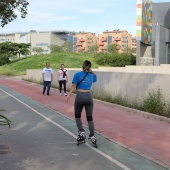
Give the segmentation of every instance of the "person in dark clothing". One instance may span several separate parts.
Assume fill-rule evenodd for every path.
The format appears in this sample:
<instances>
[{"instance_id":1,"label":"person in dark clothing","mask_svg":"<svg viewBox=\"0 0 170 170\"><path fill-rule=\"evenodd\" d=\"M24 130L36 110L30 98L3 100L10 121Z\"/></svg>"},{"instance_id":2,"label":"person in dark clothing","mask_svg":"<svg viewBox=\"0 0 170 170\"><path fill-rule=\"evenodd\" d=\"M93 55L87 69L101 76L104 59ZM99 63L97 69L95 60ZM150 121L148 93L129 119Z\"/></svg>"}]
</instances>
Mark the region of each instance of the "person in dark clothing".
<instances>
[{"instance_id":1,"label":"person in dark clothing","mask_svg":"<svg viewBox=\"0 0 170 170\"><path fill-rule=\"evenodd\" d=\"M58 79L60 92L60 96L62 96L62 85L63 83L64 91L64 95L67 96L66 89L66 84L68 81L67 70L63 67L65 67L64 64L61 64L61 67L59 71L58 72Z\"/></svg>"},{"instance_id":2,"label":"person in dark clothing","mask_svg":"<svg viewBox=\"0 0 170 170\"><path fill-rule=\"evenodd\" d=\"M78 134L77 141L82 141L86 139L85 131L83 128L82 122L81 119L81 114L84 107L85 107L86 115L87 120L90 133L89 136L91 140L91 141L94 145L96 143L96 139L94 135L94 131L93 112L93 99L92 95L90 91L92 84L97 81L97 77L95 73L91 70L91 62L87 60L85 60L82 67L83 70L79 72L75 73L72 81L72 85L68 94L67 99L66 97L66 102L68 102L69 98L69 97L73 91L74 90L76 89L77 90L77 94L76 96L74 105L75 119L78 130Z\"/></svg>"}]
</instances>

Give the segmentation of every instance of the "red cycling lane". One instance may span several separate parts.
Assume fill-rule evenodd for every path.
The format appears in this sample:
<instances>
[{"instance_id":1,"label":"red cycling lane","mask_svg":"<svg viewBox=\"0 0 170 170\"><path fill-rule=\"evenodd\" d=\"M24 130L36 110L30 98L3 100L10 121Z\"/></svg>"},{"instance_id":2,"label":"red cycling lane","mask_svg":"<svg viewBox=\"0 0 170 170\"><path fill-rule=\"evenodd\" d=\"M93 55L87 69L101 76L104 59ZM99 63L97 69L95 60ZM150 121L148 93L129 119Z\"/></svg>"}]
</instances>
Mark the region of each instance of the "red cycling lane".
<instances>
[{"instance_id":1,"label":"red cycling lane","mask_svg":"<svg viewBox=\"0 0 170 170\"><path fill-rule=\"evenodd\" d=\"M136 151L149 157L158 162L161 162L170 167L170 151L169 147L170 139L170 123L138 114L131 111L108 104L104 102L100 102L94 99L94 117L95 129L103 135L116 141L126 146L130 149L136 150ZM19 79L11 77L0 75L0 84L4 85L34 100L55 110L73 119L74 119L74 104L75 94L71 95L69 99L69 103L65 104L65 96L60 96L58 90L52 88L50 92L50 96L44 95L42 93L42 86L32 83L23 81ZM86 118L84 110L83 111L82 118L83 123L87 126Z\"/></svg>"}]
</instances>

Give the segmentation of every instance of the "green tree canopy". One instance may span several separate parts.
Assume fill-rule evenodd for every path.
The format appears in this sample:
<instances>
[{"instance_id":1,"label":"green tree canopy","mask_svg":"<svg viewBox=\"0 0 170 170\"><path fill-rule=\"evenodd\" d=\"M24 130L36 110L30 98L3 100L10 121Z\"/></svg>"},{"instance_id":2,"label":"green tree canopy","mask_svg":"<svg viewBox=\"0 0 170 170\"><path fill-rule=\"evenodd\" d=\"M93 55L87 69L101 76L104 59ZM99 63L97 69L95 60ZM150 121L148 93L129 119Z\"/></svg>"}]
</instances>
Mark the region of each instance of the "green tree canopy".
<instances>
[{"instance_id":1,"label":"green tree canopy","mask_svg":"<svg viewBox=\"0 0 170 170\"><path fill-rule=\"evenodd\" d=\"M12 43L13 52L16 56L18 54L19 59L20 57L20 55L28 55L29 53L29 49L31 45L32 44L20 43Z\"/></svg>"},{"instance_id":2,"label":"green tree canopy","mask_svg":"<svg viewBox=\"0 0 170 170\"><path fill-rule=\"evenodd\" d=\"M71 43L66 41L62 46L62 51L68 53L73 52L73 44Z\"/></svg>"},{"instance_id":3,"label":"green tree canopy","mask_svg":"<svg viewBox=\"0 0 170 170\"><path fill-rule=\"evenodd\" d=\"M136 49L132 48L132 49L128 47L127 47L122 50L122 51L126 53L133 54L137 53L136 52Z\"/></svg>"},{"instance_id":4,"label":"green tree canopy","mask_svg":"<svg viewBox=\"0 0 170 170\"><path fill-rule=\"evenodd\" d=\"M3 65L9 63L9 57L13 56L13 51L11 45L13 43L9 42L3 42L5 43L0 43L0 65Z\"/></svg>"},{"instance_id":5,"label":"green tree canopy","mask_svg":"<svg viewBox=\"0 0 170 170\"><path fill-rule=\"evenodd\" d=\"M36 53L36 55L42 54L43 52L43 48L39 47L33 47L32 52Z\"/></svg>"},{"instance_id":6,"label":"green tree canopy","mask_svg":"<svg viewBox=\"0 0 170 170\"><path fill-rule=\"evenodd\" d=\"M117 46L119 46L115 44L112 44L108 45L108 52L112 54L119 52L117 50Z\"/></svg>"},{"instance_id":7,"label":"green tree canopy","mask_svg":"<svg viewBox=\"0 0 170 170\"><path fill-rule=\"evenodd\" d=\"M91 53L96 54L97 54L97 52L99 48L100 47L96 45L92 45L89 50L90 50Z\"/></svg>"},{"instance_id":8,"label":"green tree canopy","mask_svg":"<svg viewBox=\"0 0 170 170\"><path fill-rule=\"evenodd\" d=\"M0 65L3 65L9 63L9 58L13 57L18 55L20 57L21 54L24 55L30 54L29 53L30 44L20 43L21 44L9 42L2 42L4 43L0 43Z\"/></svg>"},{"instance_id":9,"label":"green tree canopy","mask_svg":"<svg viewBox=\"0 0 170 170\"><path fill-rule=\"evenodd\" d=\"M58 53L62 52L62 47L57 45L50 45L49 47L51 51L51 53L57 52Z\"/></svg>"},{"instance_id":10,"label":"green tree canopy","mask_svg":"<svg viewBox=\"0 0 170 170\"><path fill-rule=\"evenodd\" d=\"M27 0L0 0L0 22L2 27L3 27L10 22L17 18L17 9L21 14L21 18L25 18L27 14L27 7L29 3L28 4Z\"/></svg>"}]
</instances>

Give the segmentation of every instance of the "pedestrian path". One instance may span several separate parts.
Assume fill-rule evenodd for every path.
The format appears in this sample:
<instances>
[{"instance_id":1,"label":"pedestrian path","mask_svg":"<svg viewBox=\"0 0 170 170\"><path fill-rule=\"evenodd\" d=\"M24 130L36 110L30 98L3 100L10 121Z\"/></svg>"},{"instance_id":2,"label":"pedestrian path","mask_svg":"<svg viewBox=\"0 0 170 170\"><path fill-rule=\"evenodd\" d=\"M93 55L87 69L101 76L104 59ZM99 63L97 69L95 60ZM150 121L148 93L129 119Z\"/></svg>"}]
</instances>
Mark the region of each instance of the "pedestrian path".
<instances>
[{"instance_id":1,"label":"pedestrian path","mask_svg":"<svg viewBox=\"0 0 170 170\"><path fill-rule=\"evenodd\" d=\"M170 167L170 151L169 147L170 139L170 123L166 121L161 121L158 119L156 119L126 110L116 106L95 100L94 109L94 116L95 128L99 134L102 134L110 140L123 146L139 154L160 164ZM70 96L70 100L68 104L65 103L65 96L59 96L59 91L51 88L51 96L42 95L42 86L31 83L26 82L3 76L0 76L0 84L4 85L44 105L49 107L58 112L74 120L74 110L73 106L75 95ZM85 114L83 114L83 124L87 125L86 121Z\"/></svg>"}]
</instances>

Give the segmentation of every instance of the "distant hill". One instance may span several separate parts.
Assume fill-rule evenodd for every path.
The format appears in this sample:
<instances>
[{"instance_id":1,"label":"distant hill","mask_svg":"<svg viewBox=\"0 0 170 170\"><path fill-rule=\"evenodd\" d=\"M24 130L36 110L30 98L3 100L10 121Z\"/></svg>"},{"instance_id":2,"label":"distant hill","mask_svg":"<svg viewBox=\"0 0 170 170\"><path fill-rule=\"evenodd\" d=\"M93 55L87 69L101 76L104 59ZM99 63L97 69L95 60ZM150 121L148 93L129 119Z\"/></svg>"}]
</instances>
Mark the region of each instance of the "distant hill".
<instances>
[{"instance_id":1,"label":"distant hill","mask_svg":"<svg viewBox=\"0 0 170 170\"><path fill-rule=\"evenodd\" d=\"M93 68L97 68L98 66L99 65L94 62L94 58L93 54L84 54L68 53L70 54L64 53L53 53L55 54L50 54L36 55L22 58L18 59L13 59L9 64L2 66L0 66L0 74L9 75L7 76L12 76L25 75L26 73L26 69L42 69L45 67L45 63L48 62L52 63L51 64L51 68L54 70L59 69L61 64L65 64L65 67L68 68L81 68L82 64L84 60L89 60L92 62L92 66Z\"/></svg>"}]
</instances>

